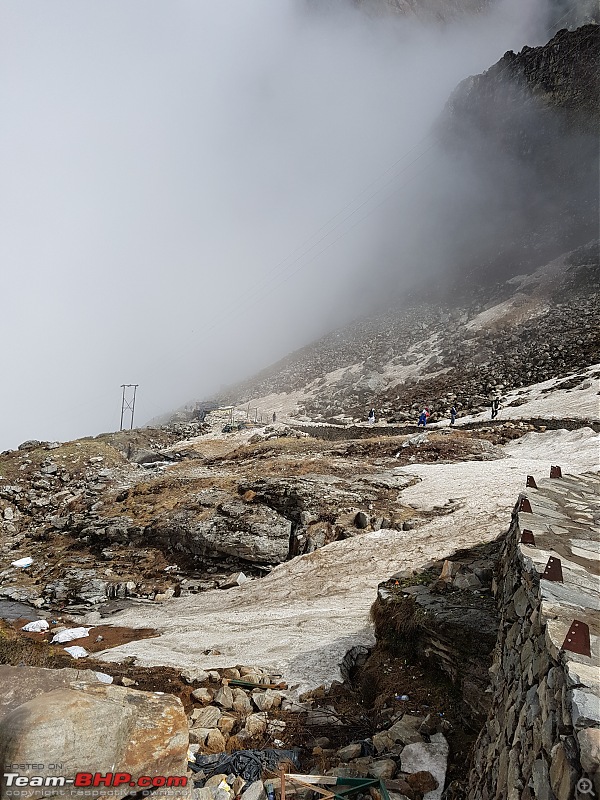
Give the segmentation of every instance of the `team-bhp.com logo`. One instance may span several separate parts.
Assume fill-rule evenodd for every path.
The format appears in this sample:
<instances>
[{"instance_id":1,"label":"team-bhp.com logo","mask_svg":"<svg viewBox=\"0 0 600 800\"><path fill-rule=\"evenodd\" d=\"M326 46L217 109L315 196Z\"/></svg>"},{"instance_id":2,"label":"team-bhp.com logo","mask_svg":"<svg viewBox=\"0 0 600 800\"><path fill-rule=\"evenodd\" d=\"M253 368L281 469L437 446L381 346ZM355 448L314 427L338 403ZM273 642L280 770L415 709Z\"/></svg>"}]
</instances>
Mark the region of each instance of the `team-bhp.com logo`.
<instances>
[{"instance_id":1,"label":"team-bhp.com logo","mask_svg":"<svg viewBox=\"0 0 600 800\"><path fill-rule=\"evenodd\" d=\"M183 787L187 786L187 776L144 776L134 779L131 774L125 772L105 773L78 772L73 779L62 776L51 776L23 775L17 772L4 772L5 787L16 790L15 797L19 794L18 789L23 788L37 787L41 788L70 787L86 789L100 787L109 787L113 788L127 786L139 789L149 789ZM7 796L11 795L7 791Z\"/></svg>"}]
</instances>

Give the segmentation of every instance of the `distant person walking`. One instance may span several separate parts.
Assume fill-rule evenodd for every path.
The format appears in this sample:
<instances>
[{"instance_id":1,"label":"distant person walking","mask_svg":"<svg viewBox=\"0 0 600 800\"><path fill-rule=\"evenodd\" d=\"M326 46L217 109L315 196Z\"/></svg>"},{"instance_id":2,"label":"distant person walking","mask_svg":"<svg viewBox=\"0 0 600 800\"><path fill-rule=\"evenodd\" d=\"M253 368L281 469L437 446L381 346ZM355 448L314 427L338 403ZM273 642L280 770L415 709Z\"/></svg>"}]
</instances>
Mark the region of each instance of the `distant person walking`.
<instances>
[{"instance_id":1,"label":"distant person walking","mask_svg":"<svg viewBox=\"0 0 600 800\"><path fill-rule=\"evenodd\" d=\"M428 408L426 406L421 412L418 419L417 427L421 426L425 429L429 416L430 416Z\"/></svg>"},{"instance_id":2,"label":"distant person walking","mask_svg":"<svg viewBox=\"0 0 600 800\"><path fill-rule=\"evenodd\" d=\"M452 427L455 423L456 418L457 414L457 411L454 405L450 410L450 424Z\"/></svg>"},{"instance_id":3,"label":"distant person walking","mask_svg":"<svg viewBox=\"0 0 600 800\"><path fill-rule=\"evenodd\" d=\"M373 408L369 411L368 416L368 423L370 424L374 424L375 422L375 411Z\"/></svg>"},{"instance_id":4,"label":"distant person walking","mask_svg":"<svg viewBox=\"0 0 600 800\"><path fill-rule=\"evenodd\" d=\"M495 397L492 401L491 406L491 419L495 419L497 417L499 409L499 398Z\"/></svg>"},{"instance_id":5,"label":"distant person walking","mask_svg":"<svg viewBox=\"0 0 600 800\"><path fill-rule=\"evenodd\" d=\"M273 412L272 417L272 422L275 423L276 421L276 412Z\"/></svg>"}]
</instances>

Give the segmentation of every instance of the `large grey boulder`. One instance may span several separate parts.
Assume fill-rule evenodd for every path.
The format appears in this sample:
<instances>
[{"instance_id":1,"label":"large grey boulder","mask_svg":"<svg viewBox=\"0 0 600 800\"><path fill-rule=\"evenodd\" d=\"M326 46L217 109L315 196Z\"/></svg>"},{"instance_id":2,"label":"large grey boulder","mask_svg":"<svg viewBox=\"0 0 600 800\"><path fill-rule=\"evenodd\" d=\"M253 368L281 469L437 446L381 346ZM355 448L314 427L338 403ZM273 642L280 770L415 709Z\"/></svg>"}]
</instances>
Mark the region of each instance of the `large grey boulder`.
<instances>
[{"instance_id":1,"label":"large grey boulder","mask_svg":"<svg viewBox=\"0 0 600 800\"><path fill-rule=\"evenodd\" d=\"M149 532L149 540L163 541L169 545L194 555L201 556L221 554L259 563L281 563L288 557L291 523L267 506L248 504L234 499L220 505L217 509L205 510L198 514L188 510L178 511L159 521Z\"/></svg>"},{"instance_id":2,"label":"large grey boulder","mask_svg":"<svg viewBox=\"0 0 600 800\"><path fill-rule=\"evenodd\" d=\"M0 764L5 772L8 765L30 765L29 769L19 769L19 775L56 774L74 777L77 772L105 773L118 771L131 774L133 781L142 776L186 776L187 767L188 729L186 716L180 700L170 695L137 691L119 686L74 681L69 688L59 688L40 694L14 709L3 718L0 730ZM53 788L55 798L72 797L72 789L68 786ZM132 791L129 785L111 790L111 796L118 800ZM21 798L37 798L40 789L28 788L22 790ZM41 763L62 765L58 771L47 768L42 772L35 766ZM177 797L189 797L188 789L182 787Z\"/></svg>"}]
</instances>

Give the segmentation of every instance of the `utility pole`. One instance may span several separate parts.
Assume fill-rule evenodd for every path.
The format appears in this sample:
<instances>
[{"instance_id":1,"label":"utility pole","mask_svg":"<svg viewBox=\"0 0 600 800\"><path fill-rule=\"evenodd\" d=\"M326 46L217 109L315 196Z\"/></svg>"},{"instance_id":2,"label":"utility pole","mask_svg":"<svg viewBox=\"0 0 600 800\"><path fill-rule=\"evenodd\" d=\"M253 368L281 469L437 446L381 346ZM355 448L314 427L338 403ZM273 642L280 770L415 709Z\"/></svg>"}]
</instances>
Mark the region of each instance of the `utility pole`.
<instances>
[{"instance_id":1,"label":"utility pole","mask_svg":"<svg viewBox=\"0 0 600 800\"><path fill-rule=\"evenodd\" d=\"M133 428L136 393L139 384L121 384L122 392L122 400L120 424L120 432L124 429L123 423L124 421L124 415L126 411L130 411L131 415L129 429ZM134 390L132 391L125 391L127 390Z\"/></svg>"}]
</instances>

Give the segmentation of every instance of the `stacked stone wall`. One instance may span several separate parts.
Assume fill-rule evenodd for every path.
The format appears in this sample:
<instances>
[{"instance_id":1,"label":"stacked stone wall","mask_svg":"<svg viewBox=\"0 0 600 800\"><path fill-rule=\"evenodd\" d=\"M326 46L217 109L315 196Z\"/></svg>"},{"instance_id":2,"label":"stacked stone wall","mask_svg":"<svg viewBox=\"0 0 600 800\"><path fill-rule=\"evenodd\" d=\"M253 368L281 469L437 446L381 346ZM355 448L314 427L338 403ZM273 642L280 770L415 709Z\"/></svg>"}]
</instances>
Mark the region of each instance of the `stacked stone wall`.
<instances>
[{"instance_id":1,"label":"stacked stone wall","mask_svg":"<svg viewBox=\"0 0 600 800\"><path fill-rule=\"evenodd\" d=\"M599 578L593 568L594 556L580 549L586 529L585 497L571 495L574 488L597 490L597 476L581 477L581 482L559 480L548 482L548 491L533 489L527 495L531 504L519 502L501 552L495 588L500 614L500 626L491 669L493 696L491 710L476 744L468 792L468 800L569 800L580 797L600 797L598 686L593 677L598 642L593 621L598 593L589 590ZM573 620L589 623L591 651L588 655L565 650L566 638ZM562 580L546 579L545 563L561 554ZM536 544L524 545L521 540L525 528L531 534ZM591 527L587 537L595 538ZM577 548L570 534L577 536Z\"/></svg>"}]
</instances>

